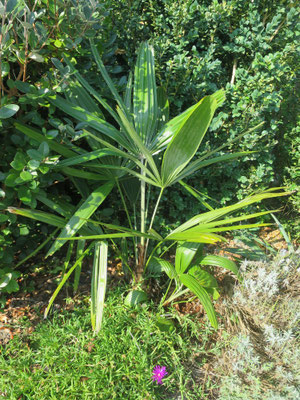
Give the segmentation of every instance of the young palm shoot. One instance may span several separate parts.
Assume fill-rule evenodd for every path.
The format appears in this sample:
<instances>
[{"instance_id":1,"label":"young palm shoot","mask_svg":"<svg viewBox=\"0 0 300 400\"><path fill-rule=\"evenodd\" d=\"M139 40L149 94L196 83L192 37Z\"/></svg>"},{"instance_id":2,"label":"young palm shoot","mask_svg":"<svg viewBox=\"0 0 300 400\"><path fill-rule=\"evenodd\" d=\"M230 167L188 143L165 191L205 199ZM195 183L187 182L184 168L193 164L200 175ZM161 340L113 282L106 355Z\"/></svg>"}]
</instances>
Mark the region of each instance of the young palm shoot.
<instances>
[{"instance_id":1,"label":"young palm shoot","mask_svg":"<svg viewBox=\"0 0 300 400\"><path fill-rule=\"evenodd\" d=\"M108 245L106 241L95 242L94 258L92 275L91 292L91 317L92 327L96 335L100 331L101 327L102 320L104 307L104 301L106 289L107 275L107 263Z\"/></svg>"}]
</instances>

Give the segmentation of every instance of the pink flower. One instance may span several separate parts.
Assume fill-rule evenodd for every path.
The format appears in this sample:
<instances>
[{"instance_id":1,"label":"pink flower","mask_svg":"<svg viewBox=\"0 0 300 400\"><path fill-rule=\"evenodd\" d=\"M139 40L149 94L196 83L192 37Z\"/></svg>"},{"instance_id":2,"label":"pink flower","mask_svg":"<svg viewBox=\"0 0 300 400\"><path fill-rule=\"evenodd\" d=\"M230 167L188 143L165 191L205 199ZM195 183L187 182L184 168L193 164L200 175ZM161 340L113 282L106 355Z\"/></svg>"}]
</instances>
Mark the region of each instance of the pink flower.
<instances>
[{"instance_id":1,"label":"pink flower","mask_svg":"<svg viewBox=\"0 0 300 400\"><path fill-rule=\"evenodd\" d=\"M167 374L166 368L165 366L161 366L157 365L153 370L153 374L152 378L153 382L156 381L157 381L157 384L161 384L163 383L162 380L168 373Z\"/></svg>"}]
</instances>

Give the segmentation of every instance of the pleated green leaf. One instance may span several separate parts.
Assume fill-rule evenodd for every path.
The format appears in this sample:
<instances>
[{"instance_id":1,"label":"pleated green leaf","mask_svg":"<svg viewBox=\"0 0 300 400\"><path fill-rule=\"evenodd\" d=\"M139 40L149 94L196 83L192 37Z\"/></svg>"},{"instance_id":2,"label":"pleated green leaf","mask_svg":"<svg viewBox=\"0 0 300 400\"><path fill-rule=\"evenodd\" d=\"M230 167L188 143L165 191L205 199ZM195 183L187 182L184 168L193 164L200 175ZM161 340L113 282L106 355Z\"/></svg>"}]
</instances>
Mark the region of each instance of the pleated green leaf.
<instances>
[{"instance_id":1,"label":"pleated green leaf","mask_svg":"<svg viewBox=\"0 0 300 400\"><path fill-rule=\"evenodd\" d=\"M64 217L70 219L75 212L76 211L76 207L68 202L58 198L55 199L55 201L50 198L43 195L38 195L36 199L42 202L42 203L46 205L52 210ZM83 226L80 230L80 234L81 233L85 232L86 235L88 233L93 234L91 233L98 234L102 234L103 232L100 226L97 226L87 221L87 224Z\"/></svg>"},{"instance_id":2,"label":"pleated green leaf","mask_svg":"<svg viewBox=\"0 0 300 400\"><path fill-rule=\"evenodd\" d=\"M173 183L179 174L185 167L196 153L207 130L216 109L221 103L221 98L225 99L223 90L202 99L186 118L180 129L168 145L163 158L161 175L163 188Z\"/></svg>"},{"instance_id":3,"label":"pleated green leaf","mask_svg":"<svg viewBox=\"0 0 300 400\"><path fill-rule=\"evenodd\" d=\"M210 210L214 210L213 209L204 199L204 198L208 198L216 202L215 200L195 189L186 183L181 180L179 180L179 182L186 190L188 192L194 196L203 206Z\"/></svg>"},{"instance_id":4,"label":"pleated green leaf","mask_svg":"<svg viewBox=\"0 0 300 400\"><path fill-rule=\"evenodd\" d=\"M193 266L193 267L189 269L188 274L195 277L201 286L202 286L206 288L218 288L218 284L215 278L210 274L206 271L205 271L198 266Z\"/></svg>"},{"instance_id":5,"label":"pleated green leaf","mask_svg":"<svg viewBox=\"0 0 300 400\"><path fill-rule=\"evenodd\" d=\"M133 177L130 177L130 178L123 181L121 185L128 199L131 204L136 204L137 201L140 193L140 182L137 178Z\"/></svg>"},{"instance_id":6,"label":"pleated green leaf","mask_svg":"<svg viewBox=\"0 0 300 400\"><path fill-rule=\"evenodd\" d=\"M231 139L227 141L222 145L208 152L203 156L201 157L201 161L205 160L206 159L219 152L225 148L230 146L234 143L238 141L246 135L249 134L259 128L265 123L263 121L252 128L249 129L243 132L232 139Z\"/></svg>"},{"instance_id":7,"label":"pleated green leaf","mask_svg":"<svg viewBox=\"0 0 300 400\"><path fill-rule=\"evenodd\" d=\"M184 241L198 243L202 243L213 244L220 241L226 241L226 239L221 236L212 233L200 232L177 232L179 233L174 233L167 236L165 239L166 240Z\"/></svg>"},{"instance_id":8,"label":"pleated green leaf","mask_svg":"<svg viewBox=\"0 0 300 400\"><path fill-rule=\"evenodd\" d=\"M203 157L190 163L189 164L178 176L174 183L177 183L178 181L188 177L200 169L210 165L215 164L221 162L226 162L234 160L238 158L246 156L256 152L253 151L250 151L246 152L240 152L228 154L213 158L203 161Z\"/></svg>"},{"instance_id":9,"label":"pleated green leaf","mask_svg":"<svg viewBox=\"0 0 300 400\"><path fill-rule=\"evenodd\" d=\"M148 272L159 273L162 271L165 272L169 279L175 279L177 275L174 266L169 262L165 260L158 257L152 257L148 265L147 270Z\"/></svg>"},{"instance_id":10,"label":"pleated green leaf","mask_svg":"<svg viewBox=\"0 0 300 400\"><path fill-rule=\"evenodd\" d=\"M74 214L65 226L56 240L51 247L46 256L47 257L57 251L67 240L69 238L73 237L76 233L85 223L85 219L87 219L92 215L105 199L111 191L114 185L114 182L108 182L98 188L92 193L90 195ZM63 241L58 239L63 238Z\"/></svg>"},{"instance_id":11,"label":"pleated green leaf","mask_svg":"<svg viewBox=\"0 0 300 400\"><path fill-rule=\"evenodd\" d=\"M76 268L74 274L73 292L74 294L76 293L78 289L81 272L82 266L82 262L80 262ZM81 240L77 242L76 256L76 260L80 259L84 251L85 243L86 243L85 240Z\"/></svg>"},{"instance_id":12,"label":"pleated green leaf","mask_svg":"<svg viewBox=\"0 0 300 400\"><path fill-rule=\"evenodd\" d=\"M117 108L117 111L128 134L138 149L140 154L148 163L151 168L154 175L158 183L160 184L161 178L154 160L150 152L144 144L142 140L130 122L120 108Z\"/></svg>"},{"instance_id":13,"label":"pleated green leaf","mask_svg":"<svg viewBox=\"0 0 300 400\"><path fill-rule=\"evenodd\" d=\"M153 235L158 241L163 241L163 237L159 234L152 228L148 230L148 233Z\"/></svg>"},{"instance_id":14,"label":"pleated green leaf","mask_svg":"<svg viewBox=\"0 0 300 400\"><path fill-rule=\"evenodd\" d=\"M88 135L89 135L97 141L99 141L101 144L106 146L106 147L115 151L116 155L119 155L125 159L131 160L132 161L143 171L153 180L156 180L155 176L151 172L145 165L141 163L136 155L132 155L123 151L112 145L106 141L98 137L87 131L86 131ZM142 179L142 175L138 177ZM112 167L116 168L116 165ZM123 168L120 165L119 168ZM150 183L154 185L156 184L154 183ZM127 123L129 123L128 120ZM133 129L133 127L130 128Z\"/></svg>"},{"instance_id":15,"label":"pleated green leaf","mask_svg":"<svg viewBox=\"0 0 300 400\"><path fill-rule=\"evenodd\" d=\"M179 115L175 117L166 123L158 133L152 144L152 149L156 152L160 151L166 148L167 145L171 140L177 133L186 120L189 115L196 109L197 103L189 108Z\"/></svg>"},{"instance_id":16,"label":"pleated green leaf","mask_svg":"<svg viewBox=\"0 0 300 400\"><path fill-rule=\"evenodd\" d=\"M128 229L128 231L122 231L119 233L94 234L85 235L87 236L82 235L78 237L73 236L68 238L69 237L60 237L56 240L65 241L74 241L83 239L88 240L98 240L109 239L118 238L139 237L143 237L148 238L154 240L159 240L156 238L157 237L150 234L138 232L133 230L130 233Z\"/></svg>"},{"instance_id":17,"label":"pleated green leaf","mask_svg":"<svg viewBox=\"0 0 300 400\"><path fill-rule=\"evenodd\" d=\"M90 40L91 47L93 55L95 59L97 65L102 76L109 88L120 109L121 109L128 119L131 120L131 117L129 112L124 102L118 92L107 72L105 67L97 50L97 49L92 40Z\"/></svg>"},{"instance_id":18,"label":"pleated green leaf","mask_svg":"<svg viewBox=\"0 0 300 400\"><path fill-rule=\"evenodd\" d=\"M70 82L66 89L64 90L64 94L67 100L71 103L85 109L90 112L93 113L103 119L103 114L99 107L98 106L94 101L93 99L85 89L86 88L82 87L78 81L74 81L70 80Z\"/></svg>"},{"instance_id":19,"label":"pleated green leaf","mask_svg":"<svg viewBox=\"0 0 300 400\"><path fill-rule=\"evenodd\" d=\"M106 181L111 179L112 177L111 175L105 174L105 170L100 174L87 171L82 169L78 169L70 167L64 167L61 172L66 175L68 175L88 180L99 181Z\"/></svg>"},{"instance_id":20,"label":"pleated green leaf","mask_svg":"<svg viewBox=\"0 0 300 400\"><path fill-rule=\"evenodd\" d=\"M44 195L37 195L37 200L41 202L57 213L61 215L66 218L70 218L73 214L75 210L75 207L71 204L67 203L67 207L66 208L65 204L60 204L60 202L58 201L54 201Z\"/></svg>"},{"instance_id":21,"label":"pleated green leaf","mask_svg":"<svg viewBox=\"0 0 300 400\"><path fill-rule=\"evenodd\" d=\"M54 168L61 168L69 166L78 165L86 162L104 157L111 155L116 155L118 154L114 151L110 149L100 149L90 152L89 152L69 158L65 160L63 160L54 165Z\"/></svg>"},{"instance_id":22,"label":"pleated green leaf","mask_svg":"<svg viewBox=\"0 0 300 400\"><path fill-rule=\"evenodd\" d=\"M169 236L175 234L182 232L196 225L207 224L215 220L233 212L237 210L245 207L254 203L257 203L265 199L270 198L284 196L288 195L292 192L274 192L283 188L271 188L273 189L256 194L247 197L241 201L233 205L225 207L194 216L189 220L174 230ZM245 219L245 217L236 217L238 218ZM236 218L235 221L239 221ZM230 220L227 221L230 223Z\"/></svg>"},{"instance_id":23,"label":"pleated green leaf","mask_svg":"<svg viewBox=\"0 0 300 400\"><path fill-rule=\"evenodd\" d=\"M118 121L118 117L114 110L112 109L105 99L104 100L94 88L82 77L69 60L67 55L65 53L64 56L64 60L76 77L78 81L86 90L88 92Z\"/></svg>"},{"instance_id":24,"label":"pleated green leaf","mask_svg":"<svg viewBox=\"0 0 300 400\"><path fill-rule=\"evenodd\" d=\"M68 220L58 216L57 215L34 209L28 209L12 207L8 207L7 209L10 213L22 216L41 222L60 228L64 228ZM87 226L82 226L79 233L83 235L91 235L94 231Z\"/></svg>"},{"instance_id":25,"label":"pleated green leaf","mask_svg":"<svg viewBox=\"0 0 300 400\"><path fill-rule=\"evenodd\" d=\"M124 103L126 107L131 114L132 111L132 85L133 85L132 81L133 81L132 77L132 73L130 71L128 78L125 92L124 97Z\"/></svg>"},{"instance_id":26,"label":"pleated green leaf","mask_svg":"<svg viewBox=\"0 0 300 400\"><path fill-rule=\"evenodd\" d=\"M132 147L128 141L126 140L126 136L122 135L115 127L99 117L83 108L76 106L68 101L62 97L58 95L53 95L48 97L49 102L57 107L66 113L79 121L84 122L90 127L114 140L125 148L131 151Z\"/></svg>"},{"instance_id":27,"label":"pleated green leaf","mask_svg":"<svg viewBox=\"0 0 300 400\"><path fill-rule=\"evenodd\" d=\"M140 137L141 137L144 144L149 145L151 142L154 135L157 124L158 116L157 92L155 79L154 56L153 48L145 41L140 47L135 68L134 79L133 102L133 111L135 128Z\"/></svg>"},{"instance_id":28,"label":"pleated green leaf","mask_svg":"<svg viewBox=\"0 0 300 400\"><path fill-rule=\"evenodd\" d=\"M85 235L77 236L79 237L74 236L70 237L60 237L56 239L59 241L69 241L88 240L101 240L106 239L125 238L139 236L138 234L135 234L127 232L122 232L120 233L113 233L89 235L83 236ZM151 239L153 239L152 237L151 235Z\"/></svg>"},{"instance_id":29,"label":"pleated green leaf","mask_svg":"<svg viewBox=\"0 0 300 400\"><path fill-rule=\"evenodd\" d=\"M208 294L195 277L187 274L181 274L179 277L180 281L193 293L198 297L206 312L212 326L216 329L217 329L218 325L216 316L214 308L210 298Z\"/></svg>"},{"instance_id":30,"label":"pleated green leaf","mask_svg":"<svg viewBox=\"0 0 300 400\"><path fill-rule=\"evenodd\" d=\"M169 119L169 103L166 92L165 91L162 87L158 87L157 90L157 94L158 114L158 122L157 129L159 132L162 128L162 127L166 125Z\"/></svg>"},{"instance_id":31,"label":"pleated green leaf","mask_svg":"<svg viewBox=\"0 0 300 400\"><path fill-rule=\"evenodd\" d=\"M177 273L184 273L189 266L199 250L201 251L201 247L202 247L200 243L194 243L184 242L178 244L176 251L175 264L175 268Z\"/></svg>"},{"instance_id":32,"label":"pleated green leaf","mask_svg":"<svg viewBox=\"0 0 300 400\"><path fill-rule=\"evenodd\" d=\"M256 218L260 216L266 215L271 213L272 212L277 212L281 210L279 209L277 210L267 211L250 214L246 214L241 216L223 219L224 220L219 220L199 225L200 230L203 226L204 230L219 226L231 224L235 222L242 222L240 221ZM197 229L197 226L194 228ZM227 227L230 228L230 226Z\"/></svg>"},{"instance_id":33,"label":"pleated green leaf","mask_svg":"<svg viewBox=\"0 0 300 400\"><path fill-rule=\"evenodd\" d=\"M33 219L47 224L61 228L65 226L66 222L67 221L63 218L56 215L33 209L27 209L11 207L6 208L10 213L26 217L27 218Z\"/></svg>"},{"instance_id":34,"label":"pleated green leaf","mask_svg":"<svg viewBox=\"0 0 300 400\"><path fill-rule=\"evenodd\" d=\"M202 265L215 266L227 269L234 273L238 278L239 279L241 279L240 276L239 270L237 266L233 261L221 256L213 255L206 255L201 259L200 264Z\"/></svg>"},{"instance_id":35,"label":"pleated green leaf","mask_svg":"<svg viewBox=\"0 0 300 400\"><path fill-rule=\"evenodd\" d=\"M45 142L47 143L50 148L51 149L67 158L69 157L73 157L77 155L74 151L69 149L69 148L54 141L49 139L45 138L45 136L35 129L23 124L17 122L13 125L15 125L16 129L24 134L40 143Z\"/></svg>"},{"instance_id":36,"label":"pleated green leaf","mask_svg":"<svg viewBox=\"0 0 300 400\"><path fill-rule=\"evenodd\" d=\"M150 229L148 233L143 233L135 229L131 229L126 227L101 222L88 219L86 221L93 224L97 226L98 225L102 226L108 229L124 232L127 232L135 236L140 236L147 237L151 239L159 240L159 241L163 240L156 232L152 233Z\"/></svg>"},{"instance_id":37,"label":"pleated green leaf","mask_svg":"<svg viewBox=\"0 0 300 400\"><path fill-rule=\"evenodd\" d=\"M221 227L213 228L209 228L204 224L205 225L200 225L198 226L185 231L184 232L189 234L196 233L194 234L203 232L208 233L212 233L217 232L215 233L224 232L235 230L241 230L255 228L272 225L274 224L263 223L259 223L257 224L250 224L240 225Z\"/></svg>"},{"instance_id":38,"label":"pleated green leaf","mask_svg":"<svg viewBox=\"0 0 300 400\"><path fill-rule=\"evenodd\" d=\"M120 178L126 174L124 173L127 173L144 181L154 186L161 187L159 182L155 180L151 179L146 176L139 173L132 169L126 167L106 164L104 165L100 165L100 163L98 167L97 165L97 169L112 170L119 171L118 176L116 177ZM99 175L98 179L96 174L91 173L91 178L89 179L99 180L103 180L112 179L112 175L107 175L103 176ZM71 170L70 172L68 171L72 169L70 167L66 167L64 170L64 174L71 175L81 177L81 175L77 172L78 170L74 168L71 174ZM146 172L149 176L153 176L153 174L147 169L146 168ZM86 175L88 180L88 172L82 171L82 178L84 174Z\"/></svg>"}]
</instances>

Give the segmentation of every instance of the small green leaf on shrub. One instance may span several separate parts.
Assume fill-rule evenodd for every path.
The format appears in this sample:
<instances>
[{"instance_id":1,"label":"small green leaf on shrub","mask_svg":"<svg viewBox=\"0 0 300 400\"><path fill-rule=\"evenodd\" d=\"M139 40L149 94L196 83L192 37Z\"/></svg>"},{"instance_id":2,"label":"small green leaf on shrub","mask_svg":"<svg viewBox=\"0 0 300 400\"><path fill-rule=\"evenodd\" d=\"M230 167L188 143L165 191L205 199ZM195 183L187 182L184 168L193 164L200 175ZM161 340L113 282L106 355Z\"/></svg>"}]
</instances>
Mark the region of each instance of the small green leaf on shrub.
<instances>
[{"instance_id":1,"label":"small green leaf on shrub","mask_svg":"<svg viewBox=\"0 0 300 400\"><path fill-rule=\"evenodd\" d=\"M32 174L31 176L30 172L26 171L22 171L20 174L20 179L21 177L22 181L28 181L32 179Z\"/></svg>"},{"instance_id":2,"label":"small green leaf on shrub","mask_svg":"<svg viewBox=\"0 0 300 400\"><path fill-rule=\"evenodd\" d=\"M43 154L44 158L45 157L49 154L49 147L47 143L48 142L42 142L39 147L38 152L42 154Z\"/></svg>"},{"instance_id":3,"label":"small green leaf on shrub","mask_svg":"<svg viewBox=\"0 0 300 400\"><path fill-rule=\"evenodd\" d=\"M28 167L33 170L37 169L40 165L40 161L35 159L33 159L28 162Z\"/></svg>"},{"instance_id":4,"label":"small green leaf on shrub","mask_svg":"<svg viewBox=\"0 0 300 400\"><path fill-rule=\"evenodd\" d=\"M14 81L12 85L11 86L15 87L20 91L23 93L29 93L33 90L34 92L35 88L35 87L27 82L18 81Z\"/></svg>"},{"instance_id":5,"label":"small green leaf on shrub","mask_svg":"<svg viewBox=\"0 0 300 400\"><path fill-rule=\"evenodd\" d=\"M57 130L49 130L46 134L47 139L52 139L56 137L59 133L59 131Z\"/></svg>"},{"instance_id":6,"label":"small green leaf on shrub","mask_svg":"<svg viewBox=\"0 0 300 400\"><path fill-rule=\"evenodd\" d=\"M18 196L21 201L27 203L31 201L31 193L29 189L25 186L21 186L18 190Z\"/></svg>"},{"instance_id":7,"label":"small green leaf on shrub","mask_svg":"<svg viewBox=\"0 0 300 400\"><path fill-rule=\"evenodd\" d=\"M27 226L26 225L22 225L20 228L20 234L21 236L25 236L29 234L29 230Z\"/></svg>"},{"instance_id":8,"label":"small green leaf on shrub","mask_svg":"<svg viewBox=\"0 0 300 400\"><path fill-rule=\"evenodd\" d=\"M5 185L9 187L12 187L16 185L16 179L20 176L16 173L11 173L6 177L5 181Z\"/></svg>"},{"instance_id":9,"label":"small green leaf on shrub","mask_svg":"<svg viewBox=\"0 0 300 400\"><path fill-rule=\"evenodd\" d=\"M8 285L12 278L12 274L10 273L6 273L0 280L0 291L2 288L2 290Z\"/></svg>"},{"instance_id":10,"label":"small green leaf on shrub","mask_svg":"<svg viewBox=\"0 0 300 400\"><path fill-rule=\"evenodd\" d=\"M9 216L8 215L2 214L0 212L0 223L6 222L8 220Z\"/></svg>"},{"instance_id":11,"label":"small green leaf on shrub","mask_svg":"<svg viewBox=\"0 0 300 400\"><path fill-rule=\"evenodd\" d=\"M60 40L56 39L58 40L55 40L54 45L55 46L58 48L60 48L63 44Z\"/></svg>"},{"instance_id":12,"label":"small green leaf on shrub","mask_svg":"<svg viewBox=\"0 0 300 400\"><path fill-rule=\"evenodd\" d=\"M5 287L3 291L4 291L10 294L10 293L15 292L19 290L19 286L16 280L12 279L11 279L7 286Z\"/></svg>"},{"instance_id":13,"label":"small green leaf on shrub","mask_svg":"<svg viewBox=\"0 0 300 400\"><path fill-rule=\"evenodd\" d=\"M32 159L40 161L44 160L43 159L43 154L38 151L34 149L31 149L27 151L28 156Z\"/></svg>"},{"instance_id":14,"label":"small green leaf on shrub","mask_svg":"<svg viewBox=\"0 0 300 400\"><path fill-rule=\"evenodd\" d=\"M0 119L6 119L11 117L15 114L16 114L19 109L19 106L14 104L11 104L4 106L1 108L0 109Z\"/></svg>"},{"instance_id":15,"label":"small green leaf on shrub","mask_svg":"<svg viewBox=\"0 0 300 400\"><path fill-rule=\"evenodd\" d=\"M42 174L46 174L49 170L49 167L45 165L41 165L39 168L39 170Z\"/></svg>"},{"instance_id":16,"label":"small green leaf on shrub","mask_svg":"<svg viewBox=\"0 0 300 400\"><path fill-rule=\"evenodd\" d=\"M25 157L22 153L18 152L15 155L14 159L10 164L14 169L19 171L23 169L26 163L26 161Z\"/></svg>"},{"instance_id":17,"label":"small green leaf on shrub","mask_svg":"<svg viewBox=\"0 0 300 400\"><path fill-rule=\"evenodd\" d=\"M4 77L9 74L10 68L9 63L5 62L2 62L1 67L1 75L3 79Z\"/></svg>"}]
</instances>

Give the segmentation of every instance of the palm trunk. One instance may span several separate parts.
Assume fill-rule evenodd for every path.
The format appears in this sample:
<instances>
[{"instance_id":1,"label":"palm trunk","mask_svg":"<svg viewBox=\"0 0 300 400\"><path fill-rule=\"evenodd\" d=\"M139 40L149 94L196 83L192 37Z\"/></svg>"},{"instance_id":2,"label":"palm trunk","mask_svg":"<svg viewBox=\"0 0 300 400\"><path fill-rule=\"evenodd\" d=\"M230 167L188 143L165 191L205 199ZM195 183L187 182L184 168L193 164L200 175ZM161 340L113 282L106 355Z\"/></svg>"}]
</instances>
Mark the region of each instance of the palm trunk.
<instances>
[{"instance_id":1,"label":"palm trunk","mask_svg":"<svg viewBox=\"0 0 300 400\"><path fill-rule=\"evenodd\" d=\"M141 201L140 205L141 209L141 232L145 234L146 214L146 182L143 180L141 180ZM136 267L136 282L138 283L141 279L143 273L144 263L145 240L145 239L146 238L142 237L141 238L139 248L139 252L138 263ZM144 177L145 173L143 169L142 170L141 168L141 173ZM144 159L141 159L142 163L144 164Z\"/></svg>"}]
</instances>

